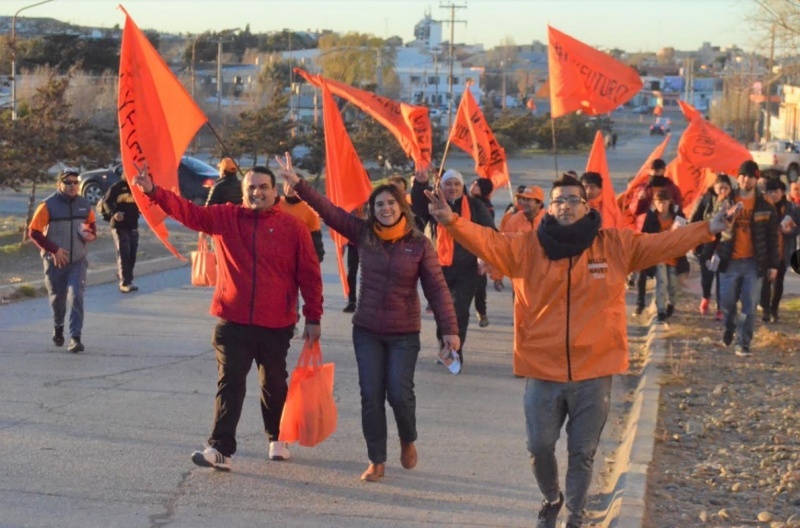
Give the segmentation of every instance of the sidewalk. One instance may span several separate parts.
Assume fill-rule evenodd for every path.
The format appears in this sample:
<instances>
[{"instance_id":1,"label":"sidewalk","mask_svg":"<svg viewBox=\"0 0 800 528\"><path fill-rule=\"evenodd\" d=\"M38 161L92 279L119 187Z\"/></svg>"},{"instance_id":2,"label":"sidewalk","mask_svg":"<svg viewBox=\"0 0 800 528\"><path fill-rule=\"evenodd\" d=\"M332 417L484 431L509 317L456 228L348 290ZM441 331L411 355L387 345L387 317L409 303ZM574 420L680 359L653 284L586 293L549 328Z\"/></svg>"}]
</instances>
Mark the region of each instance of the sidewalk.
<instances>
[{"instance_id":1,"label":"sidewalk","mask_svg":"<svg viewBox=\"0 0 800 528\"><path fill-rule=\"evenodd\" d=\"M44 297L0 307L0 329L4 337L0 394L4 410L0 416L0 453L7 463L0 481L0 526L78 526L171 527L279 525L290 526L531 526L542 501L533 479L526 448L522 399L525 381L511 375L511 293L489 291L490 327L470 326L463 374L455 377L436 364L433 317L424 315L421 352L416 375L420 464L409 472L399 467L399 445L391 412L387 410L390 435L387 475L382 483L368 486L357 479L367 463L360 427L360 404L349 322L331 252L323 265L326 298L322 345L325 358L336 363L336 396L339 415L338 431L316 449L293 447L291 462L268 462L253 371L239 431L239 446L230 475L193 467L188 456L201 446L209 431L215 390L216 364L209 341L215 320L207 314L211 289L189 287L188 267L156 274L158 267L173 262L151 263L153 274L142 277L147 264L136 265L140 293L121 296L112 275L108 284L97 284L102 274L91 274L86 296L85 354L74 356L52 346L49 308ZM615 455L621 433L632 428L626 421L632 379L615 381L614 407L597 454L591 504L601 526L614 525L628 465L624 453ZM295 339L289 356L290 369L296 360L301 343ZM560 454L561 482L566 465L562 437Z\"/></svg>"}]
</instances>

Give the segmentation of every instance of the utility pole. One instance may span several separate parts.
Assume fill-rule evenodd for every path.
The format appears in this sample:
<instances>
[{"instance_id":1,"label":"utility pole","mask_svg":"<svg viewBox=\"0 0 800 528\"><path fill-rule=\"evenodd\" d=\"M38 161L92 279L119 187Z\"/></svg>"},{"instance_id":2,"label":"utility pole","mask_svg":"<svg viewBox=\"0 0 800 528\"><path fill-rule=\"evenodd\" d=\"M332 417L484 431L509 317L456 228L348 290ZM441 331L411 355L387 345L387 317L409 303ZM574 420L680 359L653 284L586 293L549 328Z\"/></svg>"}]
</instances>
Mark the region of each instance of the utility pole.
<instances>
[{"instance_id":1,"label":"utility pole","mask_svg":"<svg viewBox=\"0 0 800 528\"><path fill-rule=\"evenodd\" d=\"M233 42L232 38L217 37L216 39L209 39L209 42L217 42L217 73L216 77L217 85L217 111L219 115L221 112L221 104L223 87L222 66L222 61L223 43L228 42ZM237 31L238 27L234 30L225 30L228 31Z\"/></svg>"},{"instance_id":2,"label":"utility pole","mask_svg":"<svg viewBox=\"0 0 800 528\"><path fill-rule=\"evenodd\" d=\"M452 3L448 4L440 4L440 8L450 9L450 20L445 22L450 24L449 61L449 70L448 89L449 93L448 110L448 131L452 126L452 118L454 102L453 85L454 55L454 27L455 23L462 23L466 24L466 21L455 19L455 13L456 9L466 9L466 4L461 5Z\"/></svg>"},{"instance_id":3,"label":"utility pole","mask_svg":"<svg viewBox=\"0 0 800 528\"><path fill-rule=\"evenodd\" d=\"M764 137L765 143L771 140L771 132L770 128L771 124L771 83L773 79L774 56L775 40L775 24L773 24L771 31L771 42L769 62L768 65L767 80L765 88L765 107L766 111Z\"/></svg>"}]
</instances>

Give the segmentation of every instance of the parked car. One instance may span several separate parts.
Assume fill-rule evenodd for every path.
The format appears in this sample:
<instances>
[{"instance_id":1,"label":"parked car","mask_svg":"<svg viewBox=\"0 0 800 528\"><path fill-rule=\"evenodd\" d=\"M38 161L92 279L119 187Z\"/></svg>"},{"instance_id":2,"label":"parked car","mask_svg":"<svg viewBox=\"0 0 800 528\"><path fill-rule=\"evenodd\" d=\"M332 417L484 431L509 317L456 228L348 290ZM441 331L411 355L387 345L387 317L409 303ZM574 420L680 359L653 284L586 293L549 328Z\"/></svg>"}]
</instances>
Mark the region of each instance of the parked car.
<instances>
[{"instance_id":1,"label":"parked car","mask_svg":"<svg viewBox=\"0 0 800 528\"><path fill-rule=\"evenodd\" d=\"M201 160L188 156L183 156L179 164L178 173L180 195L198 204L204 204L207 198L210 189L219 177L218 170ZM80 192L93 206L99 201L111 185L120 180L123 172L122 164L118 164L110 168L87 171L79 175Z\"/></svg>"},{"instance_id":2,"label":"parked car","mask_svg":"<svg viewBox=\"0 0 800 528\"><path fill-rule=\"evenodd\" d=\"M650 127L650 135L664 135L670 132L670 121L668 118L658 117Z\"/></svg>"},{"instance_id":3,"label":"parked car","mask_svg":"<svg viewBox=\"0 0 800 528\"><path fill-rule=\"evenodd\" d=\"M791 182L797 181L800 174L800 150L794 142L783 140L769 141L759 150L750 152L753 159L758 165L761 172L771 177L777 177L782 174L786 174L788 181Z\"/></svg>"}]
</instances>

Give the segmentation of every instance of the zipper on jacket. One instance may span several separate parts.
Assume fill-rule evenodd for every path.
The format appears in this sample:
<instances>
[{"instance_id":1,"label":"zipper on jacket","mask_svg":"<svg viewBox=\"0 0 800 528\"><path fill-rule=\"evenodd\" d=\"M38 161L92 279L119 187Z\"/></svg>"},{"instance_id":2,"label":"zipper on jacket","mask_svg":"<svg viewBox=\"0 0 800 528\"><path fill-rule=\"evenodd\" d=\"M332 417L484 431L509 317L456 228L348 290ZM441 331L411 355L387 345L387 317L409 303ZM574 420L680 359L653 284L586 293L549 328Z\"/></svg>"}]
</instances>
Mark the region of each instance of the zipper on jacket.
<instances>
[{"instance_id":1,"label":"zipper on jacket","mask_svg":"<svg viewBox=\"0 0 800 528\"><path fill-rule=\"evenodd\" d=\"M251 289L251 301L250 320L250 324L253 324L254 317L256 290L257 262L258 262L256 248L259 216L258 211L254 211L254 226L252 250L253 250L253 269Z\"/></svg>"},{"instance_id":2,"label":"zipper on jacket","mask_svg":"<svg viewBox=\"0 0 800 528\"><path fill-rule=\"evenodd\" d=\"M69 211L70 225L69 227L70 241L69 262L72 263L73 261L74 237L74 227L73 204L74 200L69 202Z\"/></svg>"},{"instance_id":3,"label":"zipper on jacket","mask_svg":"<svg viewBox=\"0 0 800 528\"><path fill-rule=\"evenodd\" d=\"M569 263L567 279L567 298L566 321L565 330L566 328L566 354L568 374L568 380L572 381L570 350L570 325L571 281L572 257L569 257Z\"/></svg>"}]
</instances>

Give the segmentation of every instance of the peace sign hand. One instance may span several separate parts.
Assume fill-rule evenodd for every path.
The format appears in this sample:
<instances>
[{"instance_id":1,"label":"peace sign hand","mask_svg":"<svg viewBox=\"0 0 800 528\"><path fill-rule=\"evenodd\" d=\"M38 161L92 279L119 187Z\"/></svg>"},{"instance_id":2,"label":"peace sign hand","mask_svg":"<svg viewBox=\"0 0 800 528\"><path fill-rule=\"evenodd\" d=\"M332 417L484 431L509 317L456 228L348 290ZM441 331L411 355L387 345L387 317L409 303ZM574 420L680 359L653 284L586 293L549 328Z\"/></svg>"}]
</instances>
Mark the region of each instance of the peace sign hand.
<instances>
[{"instance_id":1,"label":"peace sign hand","mask_svg":"<svg viewBox=\"0 0 800 528\"><path fill-rule=\"evenodd\" d=\"M431 202L428 206L429 212L439 224L446 226L452 222L454 218L454 215L449 205L442 195L441 189L437 187L435 190L424 190L425 194Z\"/></svg>"},{"instance_id":2,"label":"peace sign hand","mask_svg":"<svg viewBox=\"0 0 800 528\"><path fill-rule=\"evenodd\" d=\"M293 168L291 157L288 151L285 154L285 160L275 155L275 159L281 168L279 172L284 181L289 184L293 188L300 181L300 177L296 173Z\"/></svg>"},{"instance_id":3,"label":"peace sign hand","mask_svg":"<svg viewBox=\"0 0 800 528\"><path fill-rule=\"evenodd\" d=\"M148 172L147 162L145 161L141 167L135 166L139 170L132 180L132 183L137 186L140 190L146 194L148 194L152 192L154 188L154 185L150 176Z\"/></svg>"}]
</instances>

